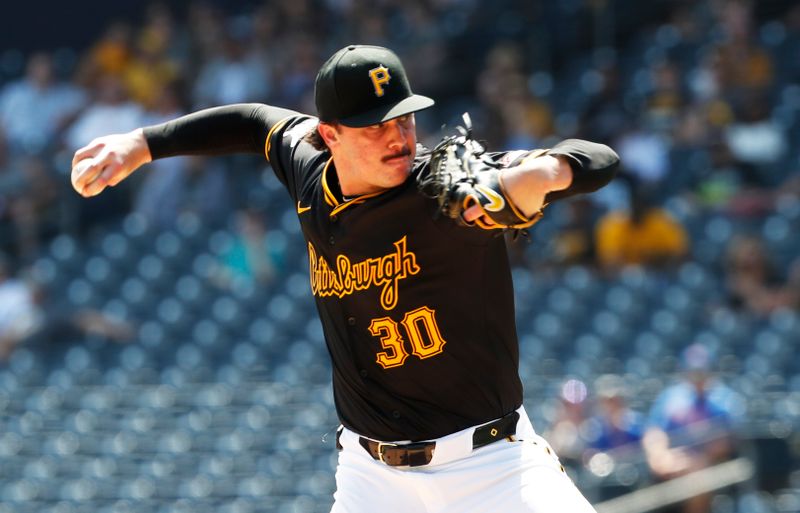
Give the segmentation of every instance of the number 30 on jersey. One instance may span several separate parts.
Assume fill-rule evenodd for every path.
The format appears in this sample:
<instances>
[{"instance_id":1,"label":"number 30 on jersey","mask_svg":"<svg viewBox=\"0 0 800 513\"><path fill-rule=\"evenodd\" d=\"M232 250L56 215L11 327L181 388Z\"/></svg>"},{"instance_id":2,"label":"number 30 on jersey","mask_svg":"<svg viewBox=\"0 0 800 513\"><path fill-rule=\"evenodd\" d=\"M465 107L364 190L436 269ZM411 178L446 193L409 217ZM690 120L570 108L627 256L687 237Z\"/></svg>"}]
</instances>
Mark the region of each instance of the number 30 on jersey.
<instances>
[{"instance_id":1,"label":"number 30 on jersey","mask_svg":"<svg viewBox=\"0 0 800 513\"><path fill-rule=\"evenodd\" d=\"M402 366L409 355L404 344L402 332L406 334L414 355L421 359L429 358L441 353L446 342L442 336L436 322L434 310L424 306L408 312L399 323L389 317L385 317L373 319L368 329L373 336L378 337L384 351L378 353L376 362L385 369Z\"/></svg>"}]
</instances>

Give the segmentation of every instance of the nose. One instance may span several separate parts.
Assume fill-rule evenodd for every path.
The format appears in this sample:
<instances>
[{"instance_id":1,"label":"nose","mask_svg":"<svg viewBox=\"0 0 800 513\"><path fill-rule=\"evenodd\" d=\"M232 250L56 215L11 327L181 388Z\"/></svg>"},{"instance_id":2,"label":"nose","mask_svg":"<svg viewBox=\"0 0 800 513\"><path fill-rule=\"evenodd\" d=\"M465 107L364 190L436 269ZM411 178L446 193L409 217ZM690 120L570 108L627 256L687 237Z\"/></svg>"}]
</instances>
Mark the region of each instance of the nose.
<instances>
[{"instance_id":1,"label":"nose","mask_svg":"<svg viewBox=\"0 0 800 513\"><path fill-rule=\"evenodd\" d=\"M388 126L388 145L391 150L402 150L406 145L406 141L408 128L404 126L395 119L387 122Z\"/></svg>"}]
</instances>

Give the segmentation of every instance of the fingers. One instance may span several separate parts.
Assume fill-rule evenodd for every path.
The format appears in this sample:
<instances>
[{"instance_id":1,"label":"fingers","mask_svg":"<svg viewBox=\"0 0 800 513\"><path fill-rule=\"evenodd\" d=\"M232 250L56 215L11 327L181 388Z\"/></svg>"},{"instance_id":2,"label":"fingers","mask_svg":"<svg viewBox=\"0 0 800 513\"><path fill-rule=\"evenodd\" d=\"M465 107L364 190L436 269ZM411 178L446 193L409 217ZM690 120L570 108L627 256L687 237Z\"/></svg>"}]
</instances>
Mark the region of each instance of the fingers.
<instances>
[{"instance_id":1,"label":"fingers","mask_svg":"<svg viewBox=\"0 0 800 513\"><path fill-rule=\"evenodd\" d=\"M88 187L94 183L103 171L104 166L94 158L87 158L77 162L72 168L71 177L71 182L75 191L86 197L92 195Z\"/></svg>"},{"instance_id":2,"label":"fingers","mask_svg":"<svg viewBox=\"0 0 800 513\"><path fill-rule=\"evenodd\" d=\"M493 229L501 227L497 223L488 216L483 208L479 204L475 203L464 211L462 217L467 224L472 224L474 223L484 229Z\"/></svg>"},{"instance_id":3,"label":"fingers","mask_svg":"<svg viewBox=\"0 0 800 513\"><path fill-rule=\"evenodd\" d=\"M126 174L121 171L118 165L111 164L106 166L98 166L99 170L93 179L84 184L81 194L86 197L94 196L102 192L108 186L113 186L119 183L125 178Z\"/></svg>"},{"instance_id":4,"label":"fingers","mask_svg":"<svg viewBox=\"0 0 800 513\"><path fill-rule=\"evenodd\" d=\"M77 150L74 155L72 161L72 166L73 168L81 161L85 159L94 157L104 148L104 144L93 141L88 145L83 147Z\"/></svg>"},{"instance_id":5,"label":"fingers","mask_svg":"<svg viewBox=\"0 0 800 513\"><path fill-rule=\"evenodd\" d=\"M489 217L484 209L477 203L467 209L462 216L466 223L481 222L483 226L488 227L498 226L496 222Z\"/></svg>"},{"instance_id":6,"label":"fingers","mask_svg":"<svg viewBox=\"0 0 800 513\"><path fill-rule=\"evenodd\" d=\"M85 197L95 196L101 192L108 186L115 186L127 177L130 173L125 171L123 167L117 163L107 163L106 159L92 158L81 160L73 169L71 178L73 187L79 194Z\"/></svg>"},{"instance_id":7,"label":"fingers","mask_svg":"<svg viewBox=\"0 0 800 513\"><path fill-rule=\"evenodd\" d=\"M85 197L90 197L95 196L101 193L107 186L107 182L102 177L104 173L99 173L96 178L86 183L80 191L81 195Z\"/></svg>"},{"instance_id":8,"label":"fingers","mask_svg":"<svg viewBox=\"0 0 800 513\"><path fill-rule=\"evenodd\" d=\"M474 204L465 210L462 216L467 223L471 223L482 216L486 214L479 204Z\"/></svg>"}]
</instances>

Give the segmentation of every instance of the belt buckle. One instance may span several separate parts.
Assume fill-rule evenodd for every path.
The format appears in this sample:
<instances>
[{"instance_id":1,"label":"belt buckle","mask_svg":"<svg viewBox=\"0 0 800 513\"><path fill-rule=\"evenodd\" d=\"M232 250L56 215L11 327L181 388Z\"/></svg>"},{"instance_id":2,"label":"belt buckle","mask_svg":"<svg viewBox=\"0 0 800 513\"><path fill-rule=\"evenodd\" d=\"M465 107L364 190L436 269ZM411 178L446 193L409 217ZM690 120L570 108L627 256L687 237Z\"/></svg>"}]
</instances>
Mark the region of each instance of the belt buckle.
<instances>
[{"instance_id":1,"label":"belt buckle","mask_svg":"<svg viewBox=\"0 0 800 513\"><path fill-rule=\"evenodd\" d=\"M384 448L389 447L399 447L399 444L393 443L382 442L378 442L377 453L378 451L379 461L385 464L389 465L384 459Z\"/></svg>"}]
</instances>

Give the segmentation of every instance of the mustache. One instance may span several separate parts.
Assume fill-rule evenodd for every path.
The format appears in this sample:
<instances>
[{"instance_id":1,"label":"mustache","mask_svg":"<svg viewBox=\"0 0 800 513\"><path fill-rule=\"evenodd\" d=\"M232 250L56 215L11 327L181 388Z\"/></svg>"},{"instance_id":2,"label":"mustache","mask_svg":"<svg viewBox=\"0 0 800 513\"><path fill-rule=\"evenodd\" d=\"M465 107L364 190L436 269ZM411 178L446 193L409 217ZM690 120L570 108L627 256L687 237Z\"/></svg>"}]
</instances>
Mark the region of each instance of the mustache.
<instances>
[{"instance_id":1,"label":"mustache","mask_svg":"<svg viewBox=\"0 0 800 513\"><path fill-rule=\"evenodd\" d=\"M411 152L410 148L406 147L399 152L398 153L382 157L382 162L386 162L392 159L401 157L410 156Z\"/></svg>"}]
</instances>

